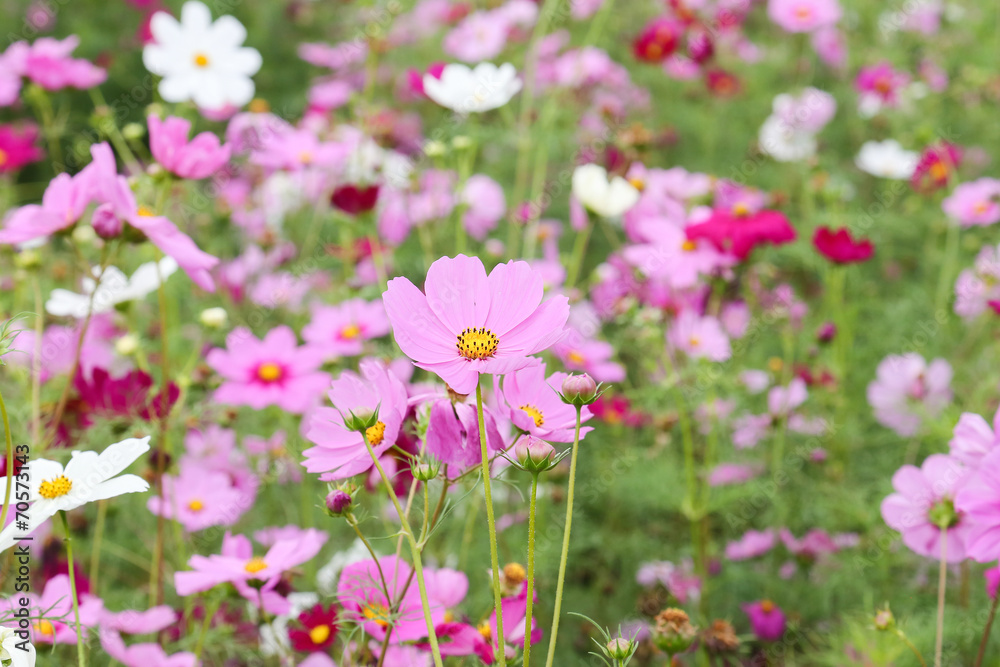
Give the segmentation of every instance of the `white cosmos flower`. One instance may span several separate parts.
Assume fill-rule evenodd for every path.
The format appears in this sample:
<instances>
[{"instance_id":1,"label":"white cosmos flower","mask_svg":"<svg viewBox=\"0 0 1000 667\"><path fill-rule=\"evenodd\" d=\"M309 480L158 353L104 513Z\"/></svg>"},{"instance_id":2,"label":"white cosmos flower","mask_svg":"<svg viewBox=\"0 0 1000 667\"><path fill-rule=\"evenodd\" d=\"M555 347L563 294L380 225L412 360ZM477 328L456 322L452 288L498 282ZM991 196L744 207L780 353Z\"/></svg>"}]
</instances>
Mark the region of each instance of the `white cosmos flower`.
<instances>
[{"instance_id":1,"label":"white cosmos flower","mask_svg":"<svg viewBox=\"0 0 1000 667\"><path fill-rule=\"evenodd\" d=\"M855 159L855 163L858 168L865 172L878 177L900 180L907 180L912 176L919 158L918 152L905 150L897 141L889 139L881 142L871 141L864 143Z\"/></svg>"},{"instance_id":2,"label":"white cosmos flower","mask_svg":"<svg viewBox=\"0 0 1000 667\"><path fill-rule=\"evenodd\" d=\"M131 474L118 475L150 449L148 436L140 439L132 438L110 445L100 454L92 451L72 452L72 459L65 465L46 459L31 460L26 469L30 480L28 494L29 508L23 513L27 518L27 527L20 525L20 516L0 532L0 553L13 546L16 538L30 533L58 512L72 510L92 501L107 499L128 493L146 492L150 485L139 476ZM6 477L0 479L0 496L6 490Z\"/></svg>"},{"instance_id":3,"label":"white cosmos flower","mask_svg":"<svg viewBox=\"0 0 1000 667\"><path fill-rule=\"evenodd\" d=\"M253 98L255 88L251 78L261 67L261 56L256 49L242 46L246 36L246 30L240 22L231 16L222 16L213 23L210 11L203 3L193 0L183 4L180 22L164 11L155 12L149 24L154 41L143 49L143 63L151 73L163 77L159 84L159 93L165 101L175 103L192 100L199 107L209 110L220 110L227 106L242 107Z\"/></svg>"},{"instance_id":4,"label":"white cosmos flower","mask_svg":"<svg viewBox=\"0 0 1000 667\"><path fill-rule=\"evenodd\" d=\"M99 282L92 278L83 278L82 283L83 294L59 288L53 290L45 306L47 312L56 316L70 316L80 319L85 318L91 306L91 295L93 295L92 313L97 314L110 311L118 304L134 300L141 300L160 286L160 275L164 280L178 270L177 261L170 257L165 257L160 260L158 270L156 262L145 263L139 266L131 277L126 277L121 270L113 266L108 266ZM100 273L100 267L93 267L95 279Z\"/></svg>"},{"instance_id":5,"label":"white cosmos flower","mask_svg":"<svg viewBox=\"0 0 1000 667\"><path fill-rule=\"evenodd\" d=\"M16 634L14 629L4 626L0 626L0 663L12 667L35 667L36 661L36 649L28 640L23 640ZM27 650L23 650L16 645L25 646Z\"/></svg>"},{"instance_id":6,"label":"white cosmos flower","mask_svg":"<svg viewBox=\"0 0 1000 667\"><path fill-rule=\"evenodd\" d=\"M618 175L609 181L607 169L594 163L576 167L572 179L572 193L583 206L600 216L608 218L618 217L633 207L639 201L640 193L631 183Z\"/></svg>"},{"instance_id":7,"label":"white cosmos flower","mask_svg":"<svg viewBox=\"0 0 1000 667\"><path fill-rule=\"evenodd\" d=\"M520 91L522 84L513 65L507 62L498 67L490 62L482 62L472 69L462 64L449 64L445 66L439 79L426 73L423 80L424 90L428 97L440 105L459 113L483 112L498 108L508 103L515 94Z\"/></svg>"},{"instance_id":8,"label":"white cosmos flower","mask_svg":"<svg viewBox=\"0 0 1000 667\"><path fill-rule=\"evenodd\" d=\"M764 122L759 132L759 142L761 150L776 160L782 162L795 162L805 160L816 154L817 142L813 133L794 127L777 115L771 115Z\"/></svg>"}]
</instances>

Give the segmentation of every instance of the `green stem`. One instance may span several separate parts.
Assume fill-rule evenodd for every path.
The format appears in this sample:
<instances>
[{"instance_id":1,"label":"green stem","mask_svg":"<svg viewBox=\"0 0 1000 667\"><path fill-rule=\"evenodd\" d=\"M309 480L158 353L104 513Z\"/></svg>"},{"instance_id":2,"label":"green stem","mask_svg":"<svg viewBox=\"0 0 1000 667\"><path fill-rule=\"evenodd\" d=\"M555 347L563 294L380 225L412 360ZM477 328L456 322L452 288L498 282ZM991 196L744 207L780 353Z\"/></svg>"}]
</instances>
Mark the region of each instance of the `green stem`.
<instances>
[{"instance_id":1,"label":"green stem","mask_svg":"<svg viewBox=\"0 0 1000 667\"><path fill-rule=\"evenodd\" d=\"M994 595L989 614L983 633L974 667L980 667L984 656L993 622L995 618L998 606L998 602L1000 602L1000 595Z\"/></svg>"},{"instance_id":2,"label":"green stem","mask_svg":"<svg viewBox=\"0 0 1000 667\"><path fill-rule=\"evenodd\" d=\"M98 510L93 541L91 551L91 560L89 574L91 589L94 595L97 595L99 590L98 586L100 570L101 549L102 545L105 526L107 510L107 500L103 499L98 502Z\"/></svg>"},{"instance_id":3,"label":"green stem","mask_svg":"<svg viewBox=\"0 0 1000 667\"><path fill-rule=\"evenodd\" d=\"M577 405L575 434L571 452L571 462L567 493L567 508L556 593L552 625L551 637L547 655L546 667L553 667L555 655L563 593L568 557L574 501L575 480L579 445L582 407Z\"/></svg>"},{"instance_id":4,"label":"green stem","mask_svg":"<svg viewBox=\"0 0 1000 667\"><path fill-rule=\"evenodd\" d=\"M443 667L443 664L430 608L423 571L421 554L405 513L399 503L390 480L372 448L365 431L361 429L360 433L366 448L378 471L388 494L399 516L402 528L410 545L414 568L417 580L432 656L436 667Z\"/></svg>"},{"instance_id":5,"label":"green stem","mask_svg":"<svg viewBox=\"0 0 1000 667\"><path fill-rule=\"evenodd\" d=\"M6 455L5 461L6 475L6 483L3 502L2 511L0 511L0 528L6 526L6 519L10 504L11 491L13 484L14 456L12 437L8 415L2 393L0 393L0 418L2 421L5 435Z\"/></svg>"},{"instance_id":6,"label":"green stem","mask_svg":"<svg viewBox=\"0 0 1000 667\"><path fill-rule=\"evenodd\" d=\"M922 667L927 667L926 663L922 655L917 648L907 636L901 631L897 629L897 635L918 659Z\"/></svg>"},{"instance_id":7,"label":"green stem","mask_svg":"<svg viewBox=\"0 0 1000 667\"><path fill-rule=\"evenodd\" d=\"M953 222L949 222L946 240L945 256L942 265L937 287L934 316L937 317L937 313L941 312L946 305L955 265L958 259L959 239L959 226Z\"/></svg>"},{"instance_id":8,"label":"green stem","mask_svg":"<svg viewBox=\"0 0 1000 667\"><path fill-rule=\"evenodd\" d=\"M205 616L201 626L197 643L194 653L196 658L195 662L198 664L203 650L207 633L211 625L211 622L221 604L221 600L213 605L205 604Z\"/></svg>"},{"instance_id":9,"label":"green stem","mask_svg":"<svg viewBox=\"0 0 1000 667\"><path fill-rule=\"evenodd\" d=\"M60 511L60 516L64 530L68 565L68 571L74 614L77 638L78 667L86 667L87 662L86 660L85 647L79 610L79 598L76 587L74 562L72 548L72 539L70 533L67 517L65 511Z\"/></svg>"},{"instance_id":10,"label":"green stem","mask_svg":"<svg viewBox=\"0 0 1000 667\"><path fill-rule=\"evenodd\" d=\"M481 382L477 382L476 392L478 421L481 450L482 471L491 553L491 560L493 579L494 604L497 621L497 655L500 667L506 667L506 657L504 647L504 634L502 612L502 601L500 585L500 576L495 521L491 490L489 462Z\"/></svg>"},{"instance_id":11,"label":"green stem","mask_svg":"<svg viewBox=\"0 0 1000 667\"><path fill-rule=\"evenodd\" d=\"M936 630L935 653L934 663L935 667L941 667L942 662L944 619L945 598L947 578L947 541L948 537L947 528L942 528L940 537L941 545L938 588Z\"/></svg>"},{"instance_id":12,"label":"green stem","mask_svg":"<svg viewBox=\"0 0 1000 667\"><path fill-rule=\"evenodd\" d=\"M531 647L531 634L534 588L535 541L536 502L538 482L538 473L532 475L532 484L529 508L527 586L527 594L525 624L525 640L523 658L523 667L528 667Z\"/></svg>"},{"instance_id":13,"label":"green stem","mask_svg":"<svg viewBox=\"0 0 1000 667\"><path fill-rule=\"evenodd\" d=\"M595 223L590 217L588 212L588 221L585 229L580 231L577 235L570 264L570 270L565 284L567 288L572 288L575 284L582 268L590 235Z\"/></svg>"}]
</instances>

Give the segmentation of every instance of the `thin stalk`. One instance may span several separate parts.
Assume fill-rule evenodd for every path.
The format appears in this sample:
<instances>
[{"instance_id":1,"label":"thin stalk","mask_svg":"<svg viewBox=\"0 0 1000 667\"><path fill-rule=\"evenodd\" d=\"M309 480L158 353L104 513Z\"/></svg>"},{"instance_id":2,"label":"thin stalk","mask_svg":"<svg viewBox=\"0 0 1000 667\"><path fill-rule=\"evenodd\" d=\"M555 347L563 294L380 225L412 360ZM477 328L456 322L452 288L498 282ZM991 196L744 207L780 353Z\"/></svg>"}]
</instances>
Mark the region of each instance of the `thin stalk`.
<instances>
[{"instance_id":1,"label":"thin stalk","mask_svg":"<svg viewBox=\"0 0 1000 667\"><path fill-rule=\"evenodd\" d=\"M553 667L555 655L562 600L568 557L574 501L575 479L579 445L582 406L577 406L575 434L571 452L571 462L567 493L567 508L556 593L550 642L547 654L546 667Z\"/></svg>"},{"instance_id":2,"label":"thin stalk","mask_svg":"<svg viewBox=\"0 0 1000 667\"><path fill-rule=\"evenodd\" d=\"M443 667L441 655L431 614L423 571L421 554L406 516L395 494L389 478L374 452L365 431L361 429L360 434L371 458L380 475L389 496L399 516L403 530L410 544L414 570L417 579L421 600L423 613L427 629L431 651L435 667Z\"/></svg>"},{"instance_id":3,"label":"thin stalk","mask_svg":"<svg viewBox=\"0 0 1000 667\"><path fill-rule=\"evenodd\" d=\"M523 658L523 667L529 667L529 663L531 643L531 634L534 588L535 543L536 502L538 482L538 474L533 474L529 508L527 586L527 593L525 624L525 638Z\"/></svg>"},{"instance_id":4,"label":"thin stalk","mask_svg":"<svg viewBox=\"0 0 1000 667\"><path fill-rule=\"evenodd\" d=\"M947 564L946 560L947 550L947 528L942 528L940 537L941 545L938 590L936 630L935 652L934 667L941 667L943 644L944 609L947 578Z\"/></svg>"},{"instance_id":5,"label":"thin stalk","mask_svg":"<svg viewBox=\"0 0 1000 667\"><path fill-rule=\"evenodd\" d=\"M496 641L498 648L497 655L500 667L506 667L506 658L504 648L504 636L500 576L495 521L491 490L489 461L481 382L477 382L476 392L478 421L481 450L482 471L491 553L491 560L493 579L494 604L497 621L497 634Z\"/></svg>"},{"instance_id":6,"label":"thin stalk","mask_svg":"<svg viewBox=\"0 0 1000 667\"><path fill-rule=\"evenodd\" d=\"M70 533L67 517L65 511L60 511L60 516L64 530L66 550L67 554L69 580L73 606L77 640L78 667L86 667L87 662L86 660L85 647L79 610L79 598L76 585L75 576L75 569L72 548L72 539Z\"/></svg>"},{"instance_id":7,"label":"thin stalk","mask_svg":"<svg viewBox=\"0 0 1000 667\"><path fill-rule=\"evenodd\" d=\"M960 226L953 222L949 222L946 240L945 255L939 276L936 294L934 315L942 311L946 304L950 286L954 272L954 267L958 258Z\"/></svg>"},{"instance_id":8,"label":"thin stalk","mask_svg":"<svg viewBox=\"0 0 1000 667\"><path fill-rule=\"evenodd\" d=\"M974 667L980 667L984 656L993 622L995 618L998 606L998 602L1000 602L1000 595L995 595L993 599L978 651Z\"/></svg>"},{"instance_id":9,"label":"thin stalk","mask_svg":"<svg viewBox=\"0 0 1000 667\"><path fill-rule=\"evenodd\" d=\"M573 250L570 266L569 273L565 284L568 289L574 287L582 268L590 235L595 224L588 214L588 221L586 227L577 234L576 241Z\"/></svg>"},{"instance_id":10,"label":"thin stalk","mask_svg":"<svg viewBox=\"0 0 1000 667\"><path fill-rule=\"evenodd\" d=\"M0 513L0 528L6 526L6 519L10 504L11 489L13 485L14 453L12 438L10 427L9 419L2 393L0 393L0 418L2 420L5 436L6 456L5 460L6 480L2 510Z\"/></svg>"},{"instance_id":11,"label":"thin stalk","mask_svg":"<svg viewBox=\"0 0 1000 667\"><path fill-rule=\"evenodd\" d=\"M41 354L42 342L44 331L44 307L39 275L37 271L33 273L33 284L35 319L31 385L31 393L32 445L41 445L41 403L40 398Z\"/></svg>"},{"instance_id":12,"label":"thin stalk","mask_svg":"<svg viewBox=\"0 0 1000 667\"><path fill-rule=\"evenodd\" d=\"M92 591L94 595L98 595L99 589L98 584L99 580L101 552L107 512L107 500L103 499L98 502L98 511L96 520L94 537L91 550L91 560L89 572L89 577Z\"/></svg>"}]
</instances>

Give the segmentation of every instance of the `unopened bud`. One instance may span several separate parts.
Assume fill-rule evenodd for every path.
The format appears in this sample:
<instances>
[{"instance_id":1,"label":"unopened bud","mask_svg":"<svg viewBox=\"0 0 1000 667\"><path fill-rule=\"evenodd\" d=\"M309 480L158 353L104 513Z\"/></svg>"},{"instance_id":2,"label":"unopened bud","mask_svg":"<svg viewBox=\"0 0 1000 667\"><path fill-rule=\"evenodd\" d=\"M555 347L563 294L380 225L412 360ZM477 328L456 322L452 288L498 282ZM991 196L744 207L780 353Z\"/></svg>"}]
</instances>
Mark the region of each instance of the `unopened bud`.
<instances>
[{"instance_id":1,"label":"unopened bud","mask_svg":"<svg viewBox=\"0 0 1000 667\"><path fill-rule=\"evenodd\" d=\"M886 608L877 611L874 617L874 625L877 630L882 631L887 631L893 629L895 626L895 618L887 606Z\"/></svg>"},{"instance_id":2,"label":"unopened bud","mask_svg":"<svg viewBox=\"0 0 1000 667\"><path fill-rule=\"evenodd\" d=\"M613 660L621 661L626 660L633 654L638 646L637 642L631 641L621 637L610 639L606 646L606 655Z\"/></svg>"},{"instance_id":3,"label":"unopened bud","mask_svg":"<svg viewBox=\"0 0 1000 667\"><path fill-rule=\"evenodd\" d=\"M228 316L226 310L220 307L214 307L203 310L198 318L204 327L215 329L220 329L225 326Z\"/></svg>"},{"instance_id":4,"label":"unopened bud","mask_svg":"<svg viewBox=\"0 0 1000 667\"><path fill-rule=\"evenodd\" d=\"M580 406L592 404L598 398L598 385L590 376L584 373L580 375L570 375L564 379L561 387L562 391L562 400L566 403L577 406Z\"/></svg>"},{"instance_id":5,"label":"unopened bud","mask_svg":"<svg viewBox=\"0 0 1000 667\"><path fill-rule=\"evenodd\" d=\"M691 646L697 634L697 630L690 622L688 615L682 610L674 608L668 608L661 612L655 619L656 624L653 633L654 641L659 648L671 656L686 650Z\"/></svg>"},{"instance_id":6,"label":"unopened bud","mask_svg":"<svg viewBox=\"0 0 1000 667\"><path fill-rule=\"evenodd\" d=\"M455 136L452 140L452 145L455 149L462 150L466 149L472 146L472 141L470 137L464 135Z\"/></svg>"},{"instance_id":7,"label":"unopened bud","mask_svg":"<svg viewBox=\"0 0 1000 667\"><path fill-rule=\"evenodd\" d=\"M423 462L412 466L411 470L412 474L415 479L422 482L427 482L436 478L439 471L439 465L435 462Z\"/></svg>"},{"instance_id":8,"label":"unopened bud","mask_svg":"<svg viewBox=\"0 0 1000 667\"><path fill-rule=\"evenodd\" d=\"M344 416L344 426L350 431L365 432L370 442L374 434L372 430L377 428L378 422L378 410L372 411L362 409L357 413L351 412ZM382 429L384 433L384 425Z\"/></svg>"},{"instance_id":9,"label":"unopened bud","mask_svg":"<svg viewBox=\"0 0 1000 667\"><path fill-rule=\"evenodd\" d=\"M135 353L139 346L139 338L134 334L126 334L117 339L115 343L115 349L118 354L122 356L129 356Z\"/></svg>"},{"instance_id":10,"label":"unopened bud","mask_svg":"<svg viewBox=\"0 0 1000 667\"><path fill-rule=\"evenodd\" d=\"M101 238L108 239L114 238L121 234L124 224L116 215L113 208L110 204L101 204L95 210L91 218L91 222L93 229Z\"/></svg>"},{"instance_id":11,"label":"unopened bud","mask_svg":"<svg viewBox=\"0 0 1000 667\"><path fill-rule=\"evenodd\" d=\"M141 139L145 134L146 127L140 123L132 122L125 125L122 129L122 134L126 139L133 140Z\"/></svg>"},{"instance_id":12,"label":"unopened bud","mask_svg":"<svg viewBox=\"0 0 1000 667\"><path fill-rule=\"evenodd\" d=\"M24 249L15 256L15 264L17 268L24 269L35 269L41 266L41 256L35 249Z\"/></svg>"},{"instance_id":13,"label":"unopened bud","mask_svg":"<svg viewBox=\"0 0 1000 667\"><path fill-rule=\"evenodd\" d=\"M330 516L337 517L343 516L348 513L353 503L351 495L344 490L340 489L335 489L326 495L325 502L326 508Z\"/></svg>"},{"instance_id":14,"label":"unopened bud","mask_svg":"<svg viewBox=\"0 0 1000 667\"><path fill-rule=\"evenodd\" d=\"M537 473L546 471L552 467L555 450L550 444L536 437L529 435L525 435L518 440L513 449L514 456L520 466L528 472Z\"/></svg>"},{"instance_id":15,"label":"unopened bud","mask_svg":"<svg viewBox=\"0 0 1000 667\"><path fill-rule=\"evenodd\" d=\"M427 156L432 157L438 157L444 155L447 149L446 145L443 142L435 140L425 142L424 147L424 151Z\"/></svg>"}]
</instances>

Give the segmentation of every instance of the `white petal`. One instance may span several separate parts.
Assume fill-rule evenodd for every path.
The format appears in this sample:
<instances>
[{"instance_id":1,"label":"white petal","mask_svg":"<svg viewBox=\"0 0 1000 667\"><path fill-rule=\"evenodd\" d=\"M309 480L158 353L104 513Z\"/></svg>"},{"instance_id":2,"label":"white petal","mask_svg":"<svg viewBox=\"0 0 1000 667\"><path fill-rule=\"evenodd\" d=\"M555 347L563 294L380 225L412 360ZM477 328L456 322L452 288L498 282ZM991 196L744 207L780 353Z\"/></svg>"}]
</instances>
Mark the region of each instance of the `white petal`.
<instances>
[{"instance_id":1,"label":"white petal","mask_svg":"<svg viewBox=\"0 0 1000 667\"><path fill-rule=\"evenodd\" d=\"M242 45L245 40L247 35L245 27L234 17L226 15L219 18L211 27L210 32L213 42L227 48L234 48Z\"/></svg>"},{"instance_id":2,"label":"white petal","mask_svg":"<svg viewBox=\"0 0 1000 667\"><path fill-rule=\"evenodd\" d=\"M160 81L158 89L161 96L165 101L173 103L180 103L192 99L194 91L195 77L189 74L168 74L164 79Z\"/></svg>"},{"instance_id":3,"label":"white petal","mask_svg":"<svg viewBox=\"0 0 1000 667\"><path fill-rule=\"evenodd\" d=\"M92 490L89 500L94 501L111 498L129 493L141 493L149 490L149 484L143 479L136 475L129 474L116 477L101 484Z\"/></svg>"},{"instance_id":4,"label":"white petal","mask_svg":"<svg viewBox=\"0 0 1000 667\"><path fill-rule=\"evenodd\" d=\"M185 32L209 32L212 22L211 12L205 4L196 0L190 0L183 5L181 15L181 22Z\"/></svg>"}]
</instances>

